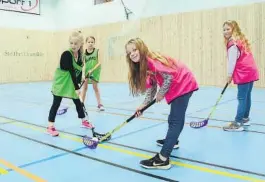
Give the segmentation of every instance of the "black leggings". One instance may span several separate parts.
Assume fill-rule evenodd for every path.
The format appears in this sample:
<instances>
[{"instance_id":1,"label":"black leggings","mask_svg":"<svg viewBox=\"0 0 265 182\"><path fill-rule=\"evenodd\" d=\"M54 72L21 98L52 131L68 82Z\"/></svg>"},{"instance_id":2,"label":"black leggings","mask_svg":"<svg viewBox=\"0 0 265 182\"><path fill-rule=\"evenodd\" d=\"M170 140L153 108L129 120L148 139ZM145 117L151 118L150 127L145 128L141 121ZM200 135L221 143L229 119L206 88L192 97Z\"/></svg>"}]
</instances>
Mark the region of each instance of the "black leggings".
<instances>
[{"instance_id":1,"label":"black leggings","mask_svg":"<svg viewBox=\"0 0 265 182\"><path fill-rule=\"evenodd\" d=\"M60 106L61 100L62 102L62 97L53 95L54 96L53 103L50 109L48 120L51 122L54 122L55 120L56 115L58 110ZM78 114L78 118L85 118L85 114L80 99L73 99L73 101L76 107L76 110Z\"/></svg>"}]
</instances>

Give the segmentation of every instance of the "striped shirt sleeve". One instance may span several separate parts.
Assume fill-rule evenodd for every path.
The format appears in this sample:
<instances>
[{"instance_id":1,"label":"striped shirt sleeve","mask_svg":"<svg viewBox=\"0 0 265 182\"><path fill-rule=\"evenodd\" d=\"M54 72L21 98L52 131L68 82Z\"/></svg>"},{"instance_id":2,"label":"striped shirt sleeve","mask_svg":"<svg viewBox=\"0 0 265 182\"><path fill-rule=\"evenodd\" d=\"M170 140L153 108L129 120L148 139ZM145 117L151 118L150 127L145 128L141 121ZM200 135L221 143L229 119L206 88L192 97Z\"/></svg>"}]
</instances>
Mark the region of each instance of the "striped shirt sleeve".
<instances>
[{"instance_id":1,"label":"striped shirt sleeve","mask_svg":"<svg viewBox=\"0 0 265 182\"><path fill-rule=\"evenodd\" d=\"M173 78L171 74L166 73L162 72L163 73L159 73L162 75L163 79L164 80L162 85L159 90L158 93L163 96L167 93L170 87L172 81L172 77ZM147 89L146 94L145 101L144 99L143 105L146 105L151 102L154 98L157 92L157 83L155 82L154 81L152 87Z\"/></svg>"}]
</instances>

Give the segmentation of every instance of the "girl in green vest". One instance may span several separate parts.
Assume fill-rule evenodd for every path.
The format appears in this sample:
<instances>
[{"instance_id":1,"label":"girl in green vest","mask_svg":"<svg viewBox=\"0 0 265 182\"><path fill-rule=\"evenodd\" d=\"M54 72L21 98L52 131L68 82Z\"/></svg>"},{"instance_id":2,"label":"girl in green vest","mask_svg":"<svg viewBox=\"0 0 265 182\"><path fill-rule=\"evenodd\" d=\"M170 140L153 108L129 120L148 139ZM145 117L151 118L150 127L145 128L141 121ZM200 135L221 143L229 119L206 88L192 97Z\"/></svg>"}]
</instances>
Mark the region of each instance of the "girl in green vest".
<instances>
[{"instance_id":1,"label":"girl in green vest","mask_svg":"<svg viewBox=\"0 0 265 182\"><path fill-rule=\"evenodd\" d=\"M86 38L86 41L87 47L84 54L84 60L83 75L82 77L85 82L83 86L82 96L81 97L84 103L85 103L85 100L88 87L88 83L90 84L92 83L93 84L93 88L95 93L98 105L98 111L104 111L104 108L102 104L101 103L100 94L98 86L98 83L100 79L101 68L101 64L99 60L99 50L95 48L94 49L95 42L95 38L92 36L90 36ZM86 78L84 77L88 75L92 77L89 78Z\"/></svg>"},{"instance_id":2,"label":"girl in green vest","mask_svg":"<svg viewBox=\"0 0 265 182\"><path fill-rule=\"evenodd\" d=\"M80 89L79 85L81 81L82 73L83 60L82 59L82 52L83 38L80 32L73 32L69 38L70 48L62 53L60 60L60 66L56 69L52 86L53 103L50 109L48 120L49 120L47 131L50 135L55 136L59 135L58 131L55 129L54 124L57 111L60 105L63 98L68 98L72 99L76 107L76 110L78 114L78 118L82 119L82 127L93 128L93 125L86 119L82 105L82 104L79 98L80 96Z\"/></svg>"}]
</instances>

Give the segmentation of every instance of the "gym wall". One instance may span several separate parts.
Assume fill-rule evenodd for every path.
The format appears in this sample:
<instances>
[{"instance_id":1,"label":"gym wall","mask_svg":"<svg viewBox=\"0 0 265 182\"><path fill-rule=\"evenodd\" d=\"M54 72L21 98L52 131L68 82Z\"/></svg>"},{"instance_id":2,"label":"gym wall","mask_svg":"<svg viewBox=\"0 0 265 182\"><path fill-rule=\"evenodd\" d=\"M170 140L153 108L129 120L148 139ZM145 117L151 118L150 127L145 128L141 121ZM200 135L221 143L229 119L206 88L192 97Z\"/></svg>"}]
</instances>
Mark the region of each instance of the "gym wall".
<instances>
[{"instance_id":1,"label":"gym wall","mask_svg":"<svg viewBox=\"0 0 265 182\"><path fill-rule=\"evenodd\" d=\"M47 31L30 30L16 29L8 29L0 28L0 64L1 62L0 71L0 83L21 82L42 81L51 79L53 75L53 71L56 65L55 61L57 57L57 48L53 32Z\"/></svg>"},{"instance_id":2,"label":"gym wall","mask_svg":"<svg viewBox=\"0 0 265 182\"><path fill-rule=\"evenodd\" d=\"M131 32L127 35L111 37L122 29L122 27L131 26L130 22L116 23L98 26L83 28L84 35L94 35L97 41L96 43L104 58L102 61L103 64L101 80L105 82L126 82L128 70L125 58L125 53L124 44L132 37L139 36L144 40L151 49L158 51L184 61L194 73L200 84L201 85L223 86L226 80L227 65L226 54L222 32L222 25L225 20L232 19L237 20L243 32L249 40L260 72L260 81L256 82L255 87L265 87L265 40L264 36L265 20L265 3L258 3L249 5L223 8L200 11L174 14L141 19L140 24L139 32Z\"/></svg>"},{"instance_id":3,"label":"gym wall","mask_svg":"<svg viewBox=\"0 0 265 182\"><path fill-rule=\"evenodd\" d=\"M57 57L57 48L54 33L55 28L54 16L55 16L54 12L56 5L56 0L40 0L40 9L41 15L36 15L0 10L0 18L1 16L0 25L0 83L26 82L47 80L51 80L53 75L53 71L56 65L55 60Z\"/></svg>"},{"instance_id":4,"label":"gym wall","mask_svg":"<svg viewBox=\"0 0 265 182\"><path fill-rule=\"evenodd\" d=\"M265 3L258 3L249 5L221 8L208 10L188 12L159 16L155 16L148 18L143 18L139 21L111 23L78 28L78 30L82 30L85 36L92 35L96 37L96 45L100 50L102 66L102 71L101 82L127 82L127 75L128 71L125 59L125 52L124 45L130 38L138 36L142 38L147 44L152 49L184 61L194 73L201 85L223 86L226 78L226 57L222 34L222 23L228 19L234 19L238 21L243 31L251 43L253 52L260 71L260 80L254 85L257 87L265 87L265 60L265 47L264 32ZM0 70L0 83L15 82L48 81L52 79L54 71L58 64L59 58L62 51L68 48L68 36L73 29L67 30L30 30L6 28L0 28L0 61L1 65ZM129 34L117 35L124 30L137 24L137 31L131 31ZM16 51L19 53L10 54ZM36 56L38 52L41 56Z\"/></svg>"}]
</instances>

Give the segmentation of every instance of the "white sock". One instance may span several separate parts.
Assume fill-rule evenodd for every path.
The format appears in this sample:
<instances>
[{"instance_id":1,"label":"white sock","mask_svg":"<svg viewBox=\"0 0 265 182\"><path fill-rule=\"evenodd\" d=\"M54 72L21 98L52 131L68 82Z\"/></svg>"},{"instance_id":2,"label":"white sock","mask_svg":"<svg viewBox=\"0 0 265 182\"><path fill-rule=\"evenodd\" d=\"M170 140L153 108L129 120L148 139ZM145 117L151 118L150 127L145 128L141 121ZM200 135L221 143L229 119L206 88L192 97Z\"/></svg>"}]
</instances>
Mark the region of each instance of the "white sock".
<instances>
[{"instance_id":1,"label":"white sock","mask_svg":"<svg viewBox=\"0 0 265 182\"><path fill-rule=\"evenodd\" d=\"M167 158L163 156L159 153L159 157L162 161L166 161L167 159Z\"/></svg>"},{"instance_id":2,"label":"white sock","mask_svg":"<svg viewBox=\"0 0 265 182\"><path fill-rule=\"evenodd\" d=\"M54 122L49 122L48 125L49 128L54 127Z\"/></svg>"}]
</instances>

